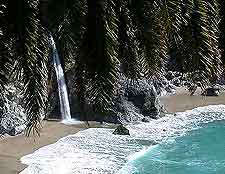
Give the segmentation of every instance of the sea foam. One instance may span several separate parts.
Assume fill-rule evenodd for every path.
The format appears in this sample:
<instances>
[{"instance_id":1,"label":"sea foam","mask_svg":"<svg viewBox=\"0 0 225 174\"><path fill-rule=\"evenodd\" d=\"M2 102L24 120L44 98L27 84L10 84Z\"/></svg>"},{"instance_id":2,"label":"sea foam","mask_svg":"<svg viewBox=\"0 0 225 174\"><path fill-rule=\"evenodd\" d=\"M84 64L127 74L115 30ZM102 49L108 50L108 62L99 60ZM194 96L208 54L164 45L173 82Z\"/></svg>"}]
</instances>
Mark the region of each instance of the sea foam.
<instances>
[{"instance_id":1,"label":"sea foam","mask_svg":"<svg viewBox=\"0 0 225 174\"><path fill-rule=\"evenodd\" d=\"M130 131L131 136L120 136L112 134L113 130L104 128L93 128L82 131L74 135L70 135L61 139L55 143L41 148L33 153L25 156L21 158L21 162L29 166L20 174L98 174L109 174L118 173L122 174L125 165L128 161L133 160L140 156L154 144L163 142L168 140L172 141L173 137L182 136L188 131L199 128L202 123L212 122L216 120L225 120L225 105L217 105L215 106L210 106L198 108L184 112L176 113L176 116L170 115L167 116L158 120L151 121L150 123L141 123L131 124L126 126Z\"/></svg>"}]
</instances>

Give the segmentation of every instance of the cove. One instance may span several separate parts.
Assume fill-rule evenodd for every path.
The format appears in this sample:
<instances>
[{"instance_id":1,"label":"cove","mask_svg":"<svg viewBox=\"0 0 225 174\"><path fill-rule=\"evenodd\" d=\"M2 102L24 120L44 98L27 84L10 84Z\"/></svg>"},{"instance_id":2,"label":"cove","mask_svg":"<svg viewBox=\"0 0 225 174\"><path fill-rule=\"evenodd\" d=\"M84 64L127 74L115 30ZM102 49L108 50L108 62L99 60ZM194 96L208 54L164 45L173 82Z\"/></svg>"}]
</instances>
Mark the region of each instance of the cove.
<instances>
[{"instance_id":1,"label":"cove","mask_svg":"<svg viewBox=\"0 0 225 174\"><path fill-rule=\"evenodd\" d=\"M55 143L41 148L34 152L21 158L21 162L29 166L20 174L85 174L89 173L94 174L184 174L188 173L193 174L219 174L224 170L225 158L225 142L224 138L225 128L223 127L225 118L225 105L219 105L215 106L208 106L194 109L189 111L178 113L175 115L168 115L160 119L152 121L148 123L133 123L126 126L130 131L131 136L121 136L113 135L113 129L103 128L95 128L87 129L76 134L62 138Z\"/></svg>"},{"instance_id":2,"label":"cove","mask_svg":"<svg viewBox=\"0 0 225 174\"><path fill-rule=\"evenodd\" d=\"M130 168L129 173L136 174L219 174L224 173L225 169L225 121L214 121L214 122L200 125L203 126L198 129L190 131L185 135L172 138L165 142L163 142L147 152L142 156L135 160L130 163Z\"/></svg>"}]
</instances>

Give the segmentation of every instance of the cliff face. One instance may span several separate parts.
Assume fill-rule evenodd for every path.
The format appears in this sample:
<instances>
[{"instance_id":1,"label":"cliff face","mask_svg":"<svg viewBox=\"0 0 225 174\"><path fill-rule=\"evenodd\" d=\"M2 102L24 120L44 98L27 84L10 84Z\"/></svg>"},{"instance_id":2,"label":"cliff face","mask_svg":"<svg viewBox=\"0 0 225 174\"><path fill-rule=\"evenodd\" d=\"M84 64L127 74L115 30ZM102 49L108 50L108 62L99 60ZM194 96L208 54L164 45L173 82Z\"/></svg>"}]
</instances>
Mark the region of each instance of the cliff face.
<instances>
[{"instance_id":1,"label":"cliff face","mask_svg":"<svg viewBox=\"0 0 225 174\"><path fill-rule=\"evenodd\" d=\"M5 88L4 92L0 94L0 135L8 134L11 135L15 135L22 132L25 127L26 117L24 109L23 96L21 92L24 85L18 82L13 82L6 85Z\"/></svg>"},{"instance_id":2,"label":"cliff face","mask_svg":"<svg viewBox=\"0 0 225 174\"><path fill-rule=\"evenodd\" d=\"M134 84L130 80L125 78L126 77L120 77L119 86L120 86L118 94L114 97L114 105L112 109L105 118L105 121L110 122L129 122L140 121L144 118L152 119L156 119L160 117L161 111L161 107L155 88L151 83L151 82L145 79L141 80L138 80L138 82Z\"/></svg>"},{"instance_id":3,"label":"cliff face","mask_svg":"<svg viewBox=\"0 0 225 174\"><path fill-rule=\"evenodd\" d=\"M116 95L113 97L114 105L110 108L108 112L104 113L104 117L102 114L94 112L91 106L86 105L86 116L88 120L103 121L113 123L140 121L144 118L146 120L159 118L161 113L162 108L159 102L155 88L151 83L151 82L145 79L143 80L139 80L138 83L131 83L131 81L122 76L119 82L119 88ZM82 120L86 119L83 117L79 107L77 98L74 87L73 74L67 73L68 84L69 92L69 96L71 112L72 117ZM53 76L52 81L52 86L49 97L49 108L48 112L49 118L56 118L60 119L61 117L60 115L58 94L57 89L57 84L55 79Z\"/></svg>"}]
</instances>

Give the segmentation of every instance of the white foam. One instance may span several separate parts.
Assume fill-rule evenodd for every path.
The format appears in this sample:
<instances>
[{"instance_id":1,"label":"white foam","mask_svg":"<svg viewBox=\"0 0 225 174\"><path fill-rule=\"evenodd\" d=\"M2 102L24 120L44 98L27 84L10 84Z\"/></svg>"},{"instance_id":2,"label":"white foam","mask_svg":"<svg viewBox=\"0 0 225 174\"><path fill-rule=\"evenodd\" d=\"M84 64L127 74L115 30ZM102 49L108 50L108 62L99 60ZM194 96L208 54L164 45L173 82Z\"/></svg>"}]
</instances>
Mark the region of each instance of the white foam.
<instances>
[{"instance_id":1,"label":"white foam","mask_svg":"<svg viewBox=\"0 0 225 174\"><path fill-rule=\"evenodd\" d=\"M130 131L131 136L120 136L112 134L113 130L112 129L98 128L93 128L82 131L76 134L65 137L53 144L44 147L36 151L32 154L25 156L21 159L22 163L29 165L21 174L85 174L89 173L94 174L111 174L116 173L129 161L145 153L147 148L155 141L160 142L168 140L168 138L179 136L184 134L188 131L195 129L201 126L201 123L207 123L212 121L225 119L225 105L219 105L217 106L210 106L198 108L188 111L179 113L175 116L169 116L158 120L152 121L149 123L144 123L129 125L127 127ZM140 151L142 152L132 156L132 155Z\"/></svg>"},{"instance_id":2,"label":"white foam","mask_svg":"<svg viewBox=\"0 0 225 174\"><path fill-rule=\"evenodd\" d=\"M82 124L85 122L74 119L65 119L60 122L67 125L73 125Z\"/></svg>"},{"instance_id":3,"label":"white foam","mask_svg":"<svg viewBox=\"0 0 225 174\"><path fill-rule=\"evenodd\" d=\"M145 154L158 146L159 145L153 145L149 147L144 147L141 151L137 152L136 153L129 156L128 155L128 160L131 161L137 160L137 159L141 157Z\"/></svg>"}]
</instances>

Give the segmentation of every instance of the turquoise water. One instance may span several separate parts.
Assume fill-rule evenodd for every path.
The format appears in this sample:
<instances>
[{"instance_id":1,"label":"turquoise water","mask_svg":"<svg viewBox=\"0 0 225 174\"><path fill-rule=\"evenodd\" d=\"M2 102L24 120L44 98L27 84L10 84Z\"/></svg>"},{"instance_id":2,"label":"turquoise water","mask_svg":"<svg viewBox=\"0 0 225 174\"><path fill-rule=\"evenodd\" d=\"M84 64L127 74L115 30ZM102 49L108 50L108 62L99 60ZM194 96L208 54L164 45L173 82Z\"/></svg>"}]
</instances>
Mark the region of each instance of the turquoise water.
<instances>
[{"instance_id":1,"label":"turquoise water","mask_svg":"<svg viewBox=\"0 0 225 174\"><path fill-rule=\"evenodd\" d=\"M225 121L217 121L220 120L225 120L225 105L213 105L194 109L189 111L177 113L176 116L168 114L166 117L146 123L142 123L129 124L126 126L130 131L131 136L120 136L112 134L115 129L103 128L92 128L81 131L76 134L67 136L62 138L53 144L45 146L21 158L21 162L29 166L20 174L188 174L225 174ZM156 143L160 143L157 146L151 146Z\"/></svg>"},{"instance_id":2,"label":"turquoise water","mask_svg":"<svg viewBox=\"0 0 225 174\"><path fill-rule=\"evenodd\" d=\"M132 168L133 168L131 173L136 174L225 174L225 121L214 121L216 122L206 124L201 126L202 128L188 132L185 136L179 137L158 145L148 152L142 156L135 160L131 162Z\"/></svg>"}]
</instances>

